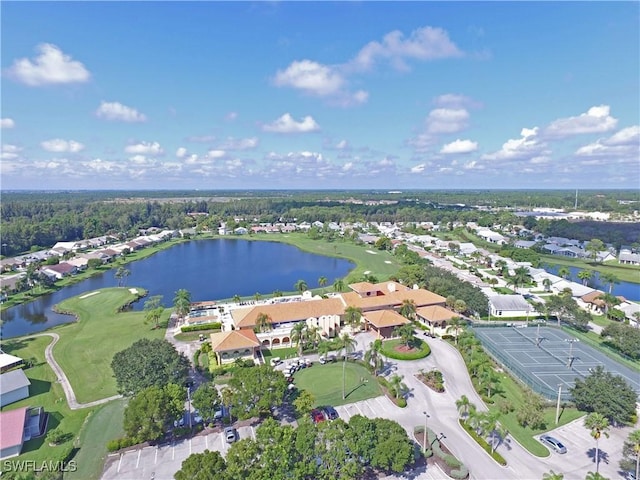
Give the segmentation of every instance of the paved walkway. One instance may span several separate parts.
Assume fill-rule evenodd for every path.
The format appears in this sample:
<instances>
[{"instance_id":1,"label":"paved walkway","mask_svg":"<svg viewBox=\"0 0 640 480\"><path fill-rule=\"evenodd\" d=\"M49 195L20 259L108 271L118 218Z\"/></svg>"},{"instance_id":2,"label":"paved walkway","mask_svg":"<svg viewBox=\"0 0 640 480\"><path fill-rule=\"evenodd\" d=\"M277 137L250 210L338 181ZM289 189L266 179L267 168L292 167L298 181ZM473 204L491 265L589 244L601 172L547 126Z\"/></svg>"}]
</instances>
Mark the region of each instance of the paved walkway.
<instances>
[{"instance_id":1,"label":"paved walkway","mask_svg":"<svg viewBox=\"0 0 640 480\"><path fill-rule=\"evenodd\" d=\"M53 341L45 348L45 357L47 362L54 372L56 374L57 380L61 385L65 394L69 408L72 410L87 408L106 403L121 398L121 395L117 395L90 402L86 403L79 403L76 398L75 393L64 371L56 361L53 355L53 348L60 338L57 333L43 333L32 335L26 338L46 336L52 337Z\"/></svg>"}]
</instances>

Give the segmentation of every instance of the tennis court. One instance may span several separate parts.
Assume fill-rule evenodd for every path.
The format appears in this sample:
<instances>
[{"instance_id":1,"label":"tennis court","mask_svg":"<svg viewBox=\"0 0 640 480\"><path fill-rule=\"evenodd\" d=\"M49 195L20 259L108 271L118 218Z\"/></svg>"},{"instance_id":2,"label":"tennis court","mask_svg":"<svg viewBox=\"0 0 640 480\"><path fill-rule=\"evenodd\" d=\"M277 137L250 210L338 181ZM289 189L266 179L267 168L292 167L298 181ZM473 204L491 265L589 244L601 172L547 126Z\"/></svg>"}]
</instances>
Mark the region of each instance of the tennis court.
<instances>
[{"instance_id":1,"label":"tennis court","mask_svg":"<svg viewBox=\"0 0 640 480\"><path fill-rule=\"evenodd\" d=\"M585 344L563 331L556 328L531 326L520 327L510 327L474 328L475 334L489 352L501 363L537 392L550 399L557 398L558 387L562 384L562 396L565 401L569 399L568 389L574 385L576 377L584 378L590 374L590 369L601 365L606 370L622 377L640 394L640 374L627 367L616 362L597 350Z\"/></svg>"}]
</instances>

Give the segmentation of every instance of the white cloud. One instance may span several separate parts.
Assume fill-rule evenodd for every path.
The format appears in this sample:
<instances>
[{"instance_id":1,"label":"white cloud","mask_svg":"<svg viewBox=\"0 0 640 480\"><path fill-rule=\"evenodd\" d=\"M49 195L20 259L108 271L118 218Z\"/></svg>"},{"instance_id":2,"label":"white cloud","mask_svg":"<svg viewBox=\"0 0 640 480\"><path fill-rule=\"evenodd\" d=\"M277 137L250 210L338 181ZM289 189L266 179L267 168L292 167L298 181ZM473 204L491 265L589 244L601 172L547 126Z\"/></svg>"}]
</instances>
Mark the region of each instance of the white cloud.
<instances>
[{"instance_id":1,"label":"white cloud","mask_svg":"<svg viewBox=\"0 0 640 480\"><path fill-rule=\"evenodd\" d=\"M253 149L257 147L259 143L258 137L244 138L240 138L228 137L219 147L220 149L231 150L246 150Z\"/></svg>"},{"instance_id":2,"label":"white cloud","mask_svg":"<svg viewBox=\"0 0 640 480\"><path fill-rule=\"evenodd\" d=\"M129 145L124 149L126 153L134 154L149 155L163 155L164 151L158 142L141 142L141 143Z\"/></svg>"},{"instance_id":3,"label":"white cloud","mask_svg":"<svg viewBox=\"0 0 640 480\"><path fill-rule=\"evenodd\" d=\"M22 148L15 145L9 144L3 144L0 158L3 160L12 160L18 158L19 154L22 150Z\"/></svg>"},{"instance_id":4,"label":"white cloud","mask_svg":"<svg viewBox=\"0 0 640 480\"><path fill-rule=\"evenodd\" d=\"M637 162L638 154L640 150L640 126L633 126L620 130L607 139L600 139L595 142L586 145L579 148L575 153L578 157L588 157L605 156L614 159L626 158L633 159Z\"/></svg>"},{"instance_id":5,"label":"white cloud","mask_svg":"<svg viewBox=\"0 0 640 480\"><path fill-rule=\"evenodd\" d=\"M207 156L207 157L212 159L223 158L226 154L227 153L223 150L216 149L212 149L208 151Z\"/></svg>"},{"instance_id":6,"label":"white cloud","mask_svg":"<svg viewBox=\"0 0 640 480\"><path fill-rule=\"evenodd\" d=\"M546 143L542 142L538 135L538 126L532 129L526 128L521 129L521 138L507 140L499 151L489 154L482 155L482 159L487 160L501 161L508 160L530 160L542 156L546 156L550 153L546 148Z\"/></svg>"},{"instance_id":7,"label":"white cloud","mask_svg":"<svg viewBox=\"0 0 640 480\"><path fill-rule=\"evenodd\" d=\"M306 133L320 130L319 126L311 116L305 116L300 122L296 122L289 113L286 113L270 124L263 125L263 130L268 132L283 133Z\"/></svg>"},{"instance_id":8,"label":"white cloud","mask_svg":"<svg viewBox=\"0 0 640 480\"><path fill-rule=\"evenodd\" d=\"M177 158L183 158L185 157L187 153L187 149L183 147L179 147L176 151L176 154L175 154Z\"/></svg>"},{"instance_id":9,"label":"white cloud","mask_svg":"<svg viewBox=\"0 0 640 480\"><path fill-rule=\"evenodd\" d=\"M443 133L453 133L458 132L466 128L469 117L469 113L466 109L462 108L453 109L449 108L439 108L431 111L428 116L427 121L427 132L432 134Z\"/></svg>"},{"instance_id":10,"label":"white cloud","mask_svg":"<svg viewBox=\"0 0 640 480\"><path fill-rule=\"evenodd\" d=\"M275 85L280 86L287 86L302 90L308 93L320 96L332 95L338 92L343 86L345 82L342 76L332 67L308 60L293 61L284 71L280 70L276 73L274 80Z\"/></svg>"},{"instance_id":11,"label":"white cloud","mask_svg":"<svg viewBox=\"0 0 640 480\"><path fill-rule=\"evenodd\" d=\"M186 138L187 141L197 143L208 143L212 142L217 138L213 135L202 135L200 136L190 136Z\"/></svg>"},{"instance_id":12,"label":"white cloud","mask_svg":"<svg viewBox=\"0 0 640 480\"><path fill-rule=\"evenodd\" d=\"M95 112L98 117L108 120L128 122L130 123L137 122L144 122L147 120L146 116L135 109L122 104L118 102L108 102L102 101L100 106Z\"/></svg>"},{"instance_id":13,"label":"white cloud","mask_svg":"<svg viewBox=\"0 0 640 480\"><path fill-rule=\"evenodd\" d=\"M350 148L348 141L343 139L336 144L335 148L339 150L346 150Z\"/></svg>"},{"instance_id":14,"label":"white cloud","mask_svg":"<svg viewBox=\"0 0 640 480\"><path fill-rule=\"evenodd\" d=\"M470 140L463 140L458 139L448 144L446 144L441 148L440 153L447 154L461 154L473 152L478 149L478 143Z\"/></svg>"},{"instance_id":15,"label":"white cloud","mask_svg":"<svg viewBox=\"0 0 640 480\"><path fill-rule=\"evenodd\" d=\"M52 139L41 142L41 147L45 150L51 152L59 153L64 152L76 153L84 150L85 146L81 143L71 140L56 139Z\"/></svg>"},{"instance_id":16,"label":"white cloud","mask_svg":"<svg viewBox=\"0 0 640 480\"><path fill-rule=\"evenodd\" d=\"M50 84L63 84L81 82L87 82L90 78L90 73L81 62L72 60L71 56L65 54L55 45L47 43L37 45L36 50L40 53L33 61L27 58L22 58L14 61L13 65L8 70L9 76L24 84L31 86L38 86Z\"/></svg>"},{"instance_id":17,"label":"white cloud","mask_svg":"<svg viewBox=\"0 0 640 480\"><path fill-rule=\"evenodd\" d=\"M10 118L3 118L1 119L0 120L0 128L5 129L9 129L14 128L15 124L14 120Z\"/></svg>"},{"instance_id":18,"label":"white cloud","mask_svg":"<svg viewBox=\"0 0 640 480\"><path fill-rule=\"evenodd\" d=\"M225 120L230 121L234 121L238 118L239 114L237 112L231 111L232 112L228 112L225 116Z\"/></svg>"},{"instance_id":19,"label":"white cloud","mask_svg":"<svg viewBox=\"0 0 640 480\"><path fill-rule=\"evenodd\" d=\"M554 121L547 126L544 133L549 136L558 137L580 134L609 132L615 128L618 121L614 117L610 116L610 107L607 105L593 106L586 112L574 117L562 118Z\"/></svg>"},{"instance_id":20,"label":"white cloud","mask_svg":"<svg viewBox=\"0 0 640 480\"><path fill-rule=\"evenodd\" d=\"M424 172L426 168L426 164L422 163L424 164L419 164L415 166L412 167L410 171L412 172L410 173L420 173Z\"/></svg>"},{"instance_id":21,"label":"white cloud","mask_svg":"<svg viewBox=\"0 0 640 480\"><path fill-rule=\"evenodd\" d=\"M382 42L373 41L364 46L350 63L352 67L361 70L371 69L379 59L387 60L395 68L402 70L409 69L405 61L409 59L422 60L432 60L451 57L458 57L463 55L462 51L450 40L447 32L443 29L426 26L413 31L407 39L401 31L392 31L384 36Z\"/></svg>"},{"instance_id":22,"label":"white cloud","mask_svg":"<svg viewBox=\"0 0 640 480\"><path fill-rule=\"evenodd\" d=\"M469 97L462 94L453 94L449 93L440 95L434 98L433 102L436 106L452 108L461 108L466 107L479 108L483 105L479 102Z\"/></svg>"}]
</instances>

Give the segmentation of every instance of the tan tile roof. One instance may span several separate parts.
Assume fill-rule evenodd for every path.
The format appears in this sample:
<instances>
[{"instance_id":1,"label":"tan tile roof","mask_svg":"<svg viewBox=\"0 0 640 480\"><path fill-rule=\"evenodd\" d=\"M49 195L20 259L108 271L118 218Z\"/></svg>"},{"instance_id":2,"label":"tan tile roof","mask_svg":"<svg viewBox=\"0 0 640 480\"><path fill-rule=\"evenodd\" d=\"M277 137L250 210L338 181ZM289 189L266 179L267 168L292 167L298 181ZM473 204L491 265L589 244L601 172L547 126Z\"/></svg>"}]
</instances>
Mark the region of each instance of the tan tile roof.
<instances>
[{"instance_id":1,"label":"tan tile roof","mask_svg":"<svg viewBox=\"0 0 640 480\"><path fill-rule=\"evenodd\" d=\"M377 328L397 326L409 323L409 320L404 317L396 312L392 310L378 310L376 311L368 312L364 314L366 320Z\"/></svg>"},{"instance_id":2,"label":"tan tile roof","mask_svg":"<svg viewBox=\"0 0 640 480\"><path fill-rule=\"evenodd\" d=\"M345 302L349 305L360 308L364 311L388 308L399 307L405 299L413 300L416 306L419 307L430 305L445 304L446 300L445 298L432 292L422 289L409 289L411 290L390 292L384 295L360 298L357 293L353 292L341 294Z\"/></svg>"},{"instance_id":3,"label":"tan tile roof","mask_svg":"<svg viewBox=\"0 0 640 480\"><path fill-rule=\"evenodd\" d=\"M311 318L316 318L323 315L342 315L344 312L344 306L341 300L337 298L325 299L262 305L239 309L232 310L231 315L237 328L249 328L255 326L257 319L260 314L265 314L269 316L273 323L302 321Z\"/></svg>"},{"instance_id":4,"label":"tan tile roof","mask_svg":"<svg viewBox=\"0 0 640 480\"><path fill-rule=\"evenodd\" d=\"M597 298L605 294L604 293L604 292L597 290L595 290L583 296L580 299L586 303L591 303L599 305L603 305L604 303L602 300Z\"/></svg>"},{"instance_id":5,"label":"tan tile roof","mask_svg":"<svg viewBox=\"0 0 640 480\"><path fill-rule=\"evenodd\" d=\"M349 288L350 288L355 292L359 293L368 292L376 290L376 288L372 283L368 282L359 282L357 283L349 284Z\"/></svg>"},{"instance_id":6,"label":"tan tile roof","mask_svg":"<svg viewBox=\"0 0 640 480\"><path fill-rule=\"evenodd\" d=\"M213 333L210 335L212 348L213 351L218 352L245 349L260 346L260 343L252 329L246 329L244 330L238 330L223 332Z\"/></svg>"},{"instance_id":7,"label":"tan tile roof","mask_svg":"<svg viewBox=\"0 0 640 480\"><path fill-rule=\"evenodd\" d=\"M423 318L428 321L445 321L450 320L458 315L456 313L449 310L441 306L429 306L423 307L416 309L417 315Z\"/></svg>"},{"instance_id":8,"label":"tan tile roof","mask_svg":"<svg viewBox=\"0 0 640 480\"><path fill-rule=\"evenodd\" d=\"M404 291L411 290L411 288L394 281L387 281L381 282L374 284L377 290L386 294L390 293L389 287L392 286L395 288L395 291Z\"/></svg>"}]
</instances>

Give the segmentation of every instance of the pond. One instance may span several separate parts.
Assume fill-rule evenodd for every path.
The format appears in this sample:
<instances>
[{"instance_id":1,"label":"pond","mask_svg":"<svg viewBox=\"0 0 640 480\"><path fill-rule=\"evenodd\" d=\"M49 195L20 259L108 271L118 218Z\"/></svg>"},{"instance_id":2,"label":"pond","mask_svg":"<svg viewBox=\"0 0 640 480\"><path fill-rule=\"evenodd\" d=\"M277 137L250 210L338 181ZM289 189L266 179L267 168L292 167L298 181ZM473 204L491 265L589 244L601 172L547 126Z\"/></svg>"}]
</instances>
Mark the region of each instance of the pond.
<instances>
[{"instance_id":1,"label":"pond","mask_svg":"<svg viewBox=\"0 0 640 480\"><path fill-rule=\"evenodd\" d=\"M299 280L304 280L310 289L318 288L319 277L326 277L328 289L336 279L345 277L355 265L347 260L308 253L293 246L277 242L230 239L209 239L182 243L126 266L131 273L126 279L126 285L147 289L150 295L162 295L165 307L171 307L176 290L185 289L191 293L192 301L201 301L231 298L235 295L252 296L257 293L267 297L277 290L285 292L295 290L295 283ZM64 299L97 289L117 286L114 269L23 305L12 307L2 312L2 338L9 338L42 331L56 325L73 321L72 317L55 313L51 308ZM144 301L132 305L135 310L142 310Z\"/></svg>"},{"instance_id":2,"label":"pond","mask_svg":"<svg viewBox=\"0 0 640 480\"><path fill-rule=\"evenodd\" d=\"M640 301L640 284L636 283L626 282L620 282L613 285L612 293L617 296L622 296L629 300L636 301ZM601 280L597 271L593 271L593 277L588 282L588 286L605 292L609 292L609 284L606 282ZM582 284L582 280L578 278L578 274L582 269L580 268L567 266L570 272L569 280ZM551 265L545 264L541 266L548 272L556 275L562 266L558 265Z\"/></svg>"}]
</instances>

